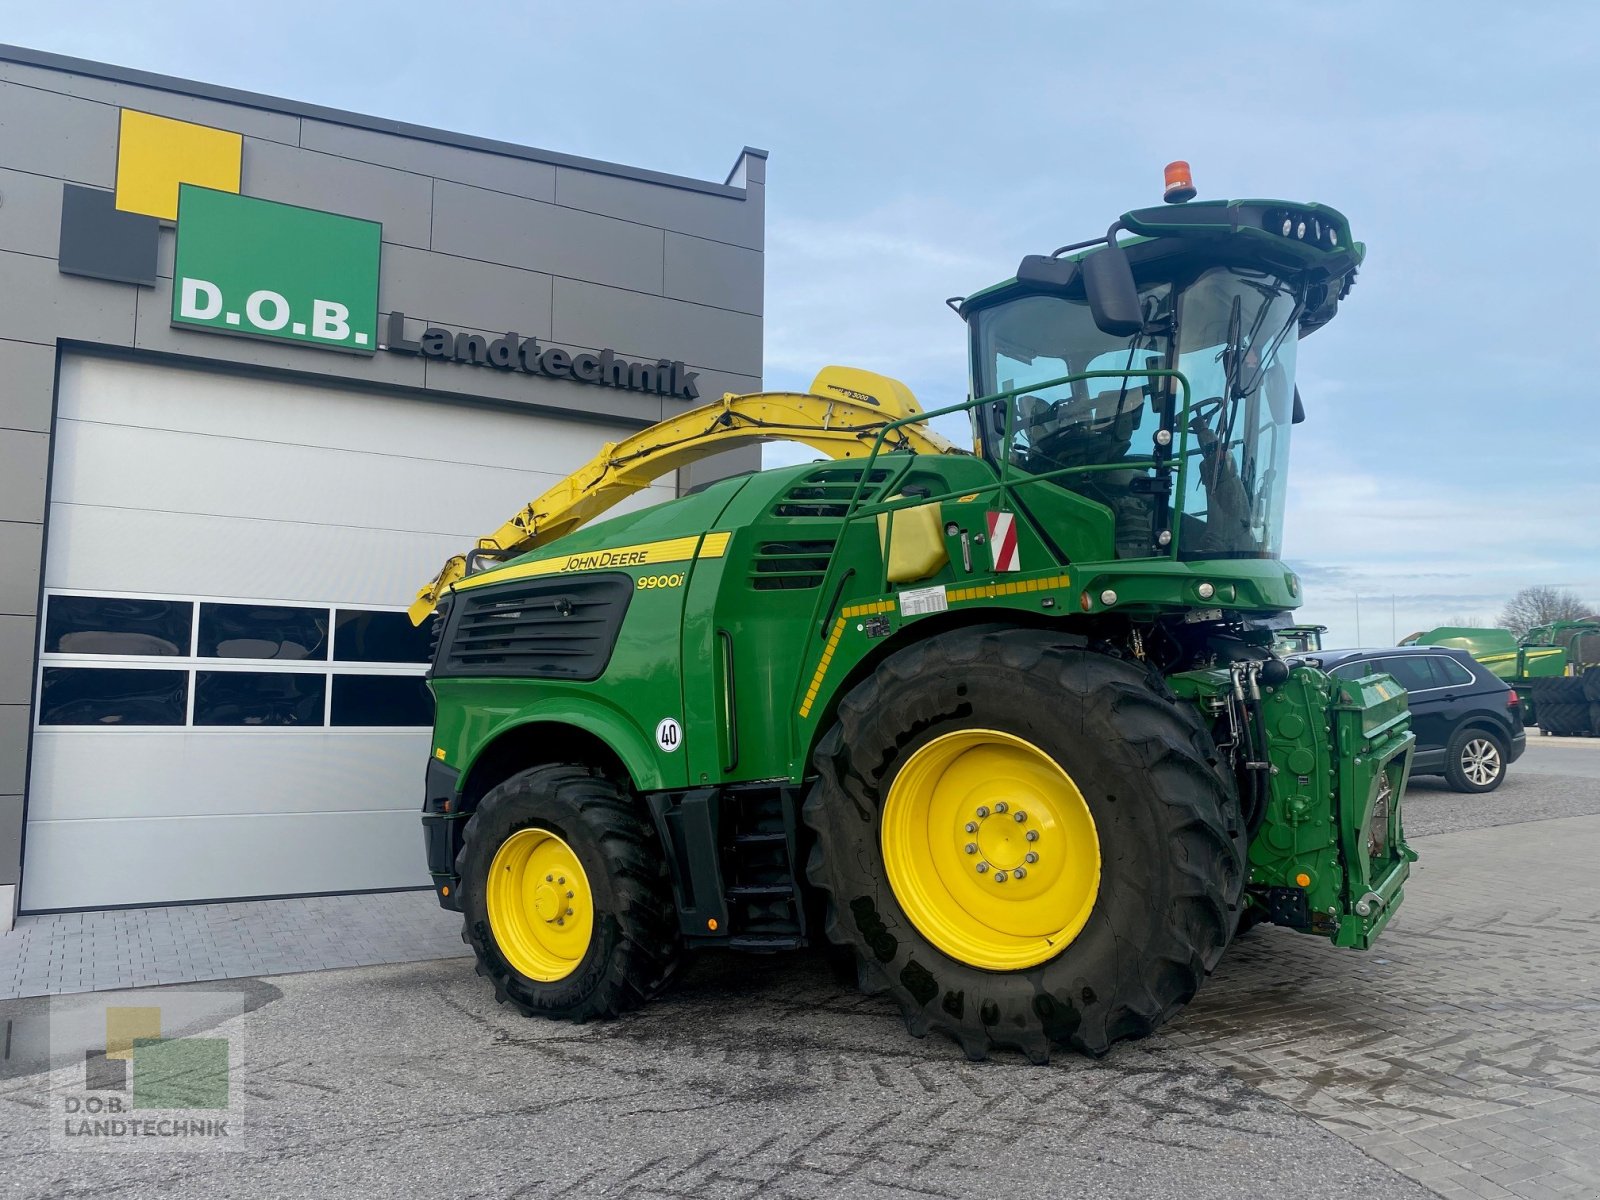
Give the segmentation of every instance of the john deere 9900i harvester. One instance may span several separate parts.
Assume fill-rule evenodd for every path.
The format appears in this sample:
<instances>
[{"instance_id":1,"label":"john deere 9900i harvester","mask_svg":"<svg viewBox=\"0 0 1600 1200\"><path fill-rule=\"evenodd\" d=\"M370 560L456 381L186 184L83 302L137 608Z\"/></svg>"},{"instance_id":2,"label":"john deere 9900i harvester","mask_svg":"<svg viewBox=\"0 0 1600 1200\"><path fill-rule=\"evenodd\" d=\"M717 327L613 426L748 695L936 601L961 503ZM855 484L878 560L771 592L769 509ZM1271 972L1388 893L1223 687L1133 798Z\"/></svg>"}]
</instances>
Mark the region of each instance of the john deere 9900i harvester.
<instances>
[{"instance_id":1,"label":"john deere 9900i harvester","mask_svg":"<svg viewBox=\"0 0 1600 1200\"><path fill-rule=\"evenodd\" d=\"M421 591L413 616L436 615L436 731L422 823L439 901L464 913L466 938L500 999L525 1013L580 1020L621 1011L652 996L696 946L767 952L830 939L854 953L862 987L897 1001L913 1033L942 1029L976 1057L999 1045L1042 1059L1054 1043L1094 1053L1159 1026L1193 995L1239 928L1262 919L1364 949L1396 912L1410 861L1399 813L1412 747L1404 694L1385 676L1347 683L1273 656L1270 622L1299 604L1299 583L1279 559L1299 339L1332 319L1364 253L1338 212L1313 204L1246 201L1175 204L1125 213L1105 237L1023 260L1015 277L955 305L971 330L972 400L927 414L902 384L867 372L828 367L807 392L729 396L621 441L521 512ZM663 473L742 441L808 442L828 459L721 481L696 494L593 524L591 518ZM929 417L968 413L974 449L955 449L929 427Z\"/></svg>"}]
</instances>

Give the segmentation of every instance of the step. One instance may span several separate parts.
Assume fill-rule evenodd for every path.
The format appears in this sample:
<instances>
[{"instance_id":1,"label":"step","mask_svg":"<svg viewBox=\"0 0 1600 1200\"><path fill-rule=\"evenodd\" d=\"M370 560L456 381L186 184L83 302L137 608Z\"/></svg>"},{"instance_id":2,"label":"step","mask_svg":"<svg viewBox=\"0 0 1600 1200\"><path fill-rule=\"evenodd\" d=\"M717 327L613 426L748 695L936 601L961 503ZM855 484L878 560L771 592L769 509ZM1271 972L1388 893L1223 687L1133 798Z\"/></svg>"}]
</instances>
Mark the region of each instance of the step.
<instances>
[{"instance_id":1,"label":"step","mask_svg":"<svg viewBox=\"0 0 1600 1200\"><path fill-rule=\"evenodd\" d=\"M728 937L726 944L732 949L743 951L776 951L802 948L807 941L800 936L783 934L747 934Z\"/></svg>"},{"instance_id":2,"label":"step","mask_svg":"<svg viewBox=\"0 0 1600 1200\"><path fill-rule=\"evenodd\" d=\"M775 884L737 885L727 889L726 895L729 900L742 899L781 897L788 897L794 894L793 884L787 883Z\"/></svg>"},{"instance_id":3,"label":"step","mask_svg":"<svg viewBox=\"0 0 1600 1200\"><path fill-rule=\"evenodd\" d=\"M734 839L735 844L740 845L767 844L776 844L785 842L788 836L786 832L781 831L737 834Z\"/></svg>"}]
</instances>

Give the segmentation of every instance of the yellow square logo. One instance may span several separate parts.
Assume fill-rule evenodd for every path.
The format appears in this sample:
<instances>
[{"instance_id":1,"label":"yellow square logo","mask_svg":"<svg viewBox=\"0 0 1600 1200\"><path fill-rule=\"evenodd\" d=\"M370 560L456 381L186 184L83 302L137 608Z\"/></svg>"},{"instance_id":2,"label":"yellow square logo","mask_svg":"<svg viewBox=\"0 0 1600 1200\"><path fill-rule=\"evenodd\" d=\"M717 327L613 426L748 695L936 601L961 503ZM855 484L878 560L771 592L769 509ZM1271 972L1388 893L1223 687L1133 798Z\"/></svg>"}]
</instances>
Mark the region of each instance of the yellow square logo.
<instances>
[{"instance_id":1,"label":"yellow square logo","mask_svg":"<svg viewBox=\"0 0 1600 1200\"><path fill-rule=\"evenodd\" d=\"M138 1039L159 1039L161 1035L160 1009L156 1007L110 1006L105 1009L106 1028L105 1058L128 1060L133 1058L134 1043Z\"/></svg>"},{"instance_id":2,"label":"yellow square logo","mask_svg":"<svg viewBox=\"0 0 1600 1200\"><path fill-rule=\"evenodd\" d=\"M239 193L243 142L240 134L126 109L121 114L115 205L120 210L176 221L179 183L187 183L221 191Z\"/></svg>"}]
</instances>

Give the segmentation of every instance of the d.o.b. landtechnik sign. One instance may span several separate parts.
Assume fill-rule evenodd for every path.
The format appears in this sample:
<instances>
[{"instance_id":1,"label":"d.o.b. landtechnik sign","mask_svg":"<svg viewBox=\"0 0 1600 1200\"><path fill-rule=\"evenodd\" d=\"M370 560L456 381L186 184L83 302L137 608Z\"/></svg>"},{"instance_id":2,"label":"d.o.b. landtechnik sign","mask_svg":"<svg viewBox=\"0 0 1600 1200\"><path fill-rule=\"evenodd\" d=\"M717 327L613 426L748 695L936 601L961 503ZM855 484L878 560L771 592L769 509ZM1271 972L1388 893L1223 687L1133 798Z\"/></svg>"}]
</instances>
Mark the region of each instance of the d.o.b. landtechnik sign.
<instances>
[{"instance_id":1,"label":"d.o.b. landtechnik sign","mask_svg":"<svg viewBox=\"0 0 1600 1200\"><path fill-rule=\"evenodd\" d=\"M184 184L179 193L172 324L370 354L376 349L381 224Z\"/></svg>"}]
</instances>

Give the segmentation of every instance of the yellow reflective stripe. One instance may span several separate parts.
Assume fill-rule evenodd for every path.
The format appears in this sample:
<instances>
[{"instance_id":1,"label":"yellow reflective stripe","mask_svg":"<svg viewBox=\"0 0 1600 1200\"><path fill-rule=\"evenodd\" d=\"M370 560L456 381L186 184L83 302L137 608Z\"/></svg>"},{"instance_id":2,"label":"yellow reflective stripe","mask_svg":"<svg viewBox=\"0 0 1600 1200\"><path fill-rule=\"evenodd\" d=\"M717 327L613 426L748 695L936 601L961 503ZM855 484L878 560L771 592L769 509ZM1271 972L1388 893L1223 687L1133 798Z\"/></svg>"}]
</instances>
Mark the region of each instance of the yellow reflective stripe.
<instances>
[{"instance_id":1,"label":"yellow reflective stripe","mask_svg":"<svg viewBox=\"0 0 1600 1200\"><path fill-rule=\"evenodd\" d=\"M845 607L832 629L822 655L799 708L800 718L808 717L814 705L845 628L847 619L891 612L897 608L896 600L880 600ZM1055 576L1004 582L961 589L947 589L948 601L953 602L994 598L1070 586L1070 577L1066 573Z\"/></svg>"},{"instance_id":2,"label":"yellow reflective stripe","mask_svg":"<svg viewBox=\"0 0 1600 1200\"><path fill-rule=\"evenodd\" d=\"M725 531L700 536L696 535L619 547L578 552L516 564L474 575L456 584L455 591L532 577L562 573L622 568L689 561L698 558L722 558L732 535Z\"/></svg>"},{"instance_id":3,"label":"yellow reflective stripe","mask_svg":"<svg viewBox=\"0 0 1600 1200\"><path fill-rule=\"evenodd\" d=\"M992 599L1005 596L1070 586L1070 577L1064 573L1058 576L994 583L965 588L953 588L948 590L947 597L949 602L954 603L982 599Z\"/></svg>"},{"instance_id":4,"label":"yellow reflective stripe","mask_svg":"<svg viewBox=\"0 0 1600 1200\"><path fill-rule=\"evenodd\" d=\"M807 691L799 710L800 718L808 717L819 692L821 684L830 666L848 618L891 612L897 605L893 600L883 600L846 607L834 625Z\"/></svg>"},{"instance_id":5,"label":"yellow reflective stripe","mask_svg":"<svg viewBox=\"0 0 1600 1200\"><path fill-rule=\"evenodd\" d=\"M893 611L896 606L896 602L892 600L885 600L848 607L843 610L843 617L852 617L864 615L871 615Z\"/></svg>"},{"instance_id":6,"label":"yellow reflective stripe","mask_svg":"<svg viewBox=\"0 0 1600 1200\"><path fill-rule=\"evenodd\" d=\"M842 615L836 619L823 653L799 710L800 717L804 718L808 716L818 695L820 687L846 625L846 616Z\"/></svg>"}]
</instances>

